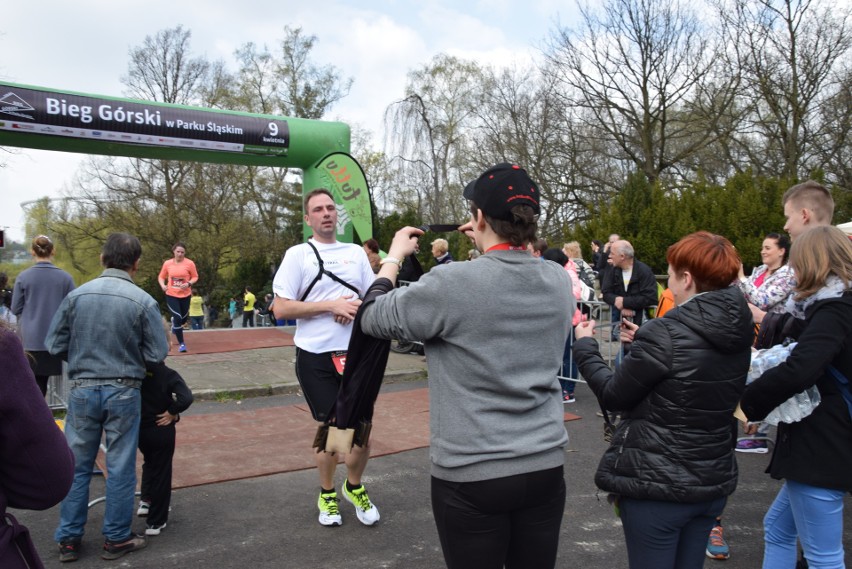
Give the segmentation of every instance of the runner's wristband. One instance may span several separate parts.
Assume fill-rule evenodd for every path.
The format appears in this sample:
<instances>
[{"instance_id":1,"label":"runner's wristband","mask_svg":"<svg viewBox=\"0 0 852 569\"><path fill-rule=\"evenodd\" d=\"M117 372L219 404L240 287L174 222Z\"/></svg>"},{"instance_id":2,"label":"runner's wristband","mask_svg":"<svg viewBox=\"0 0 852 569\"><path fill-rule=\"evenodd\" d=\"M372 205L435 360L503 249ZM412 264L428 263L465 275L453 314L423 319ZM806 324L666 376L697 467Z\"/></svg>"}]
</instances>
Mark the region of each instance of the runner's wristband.
<instances>
[{"instance_id":1,"label":"runner's wristband","mask_svg":"<svg viewBox=\"0 0 852 569\"><path fill-rule=\"evenodd\" d=\"M402 265L402 261L399 259L394 257L388 256L385 257L385 258L380 261L380 265L389 264L395 264L399 267L403 266Z\"/></svg>"}]
</instances>

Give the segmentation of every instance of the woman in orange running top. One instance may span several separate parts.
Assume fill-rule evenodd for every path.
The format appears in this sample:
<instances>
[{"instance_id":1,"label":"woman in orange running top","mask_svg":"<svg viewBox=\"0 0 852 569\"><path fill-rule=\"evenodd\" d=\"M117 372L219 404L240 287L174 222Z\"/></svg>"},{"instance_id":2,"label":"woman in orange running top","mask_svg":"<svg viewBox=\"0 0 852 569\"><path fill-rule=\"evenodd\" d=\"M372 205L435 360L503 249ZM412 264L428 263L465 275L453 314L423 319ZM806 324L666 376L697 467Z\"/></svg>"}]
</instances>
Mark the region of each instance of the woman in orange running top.
<instances>
[{"instance_id":1,"label":"woman in orange running top","mask_svg":"<svg viewBox=\"0 0 852 569\"><path fill-rule=\"evenodd\" d=\"M187 247L181 242L177 242L173 247L174 258L164 262L158 277L160 285L166 296L167 305L171 314L172 330L178 340L180 352L186 352L186 347L183 336L183 324L187 321L192 287L198 280L198 274L194 262L185 257Z\"/></svg>"}]
</instances>

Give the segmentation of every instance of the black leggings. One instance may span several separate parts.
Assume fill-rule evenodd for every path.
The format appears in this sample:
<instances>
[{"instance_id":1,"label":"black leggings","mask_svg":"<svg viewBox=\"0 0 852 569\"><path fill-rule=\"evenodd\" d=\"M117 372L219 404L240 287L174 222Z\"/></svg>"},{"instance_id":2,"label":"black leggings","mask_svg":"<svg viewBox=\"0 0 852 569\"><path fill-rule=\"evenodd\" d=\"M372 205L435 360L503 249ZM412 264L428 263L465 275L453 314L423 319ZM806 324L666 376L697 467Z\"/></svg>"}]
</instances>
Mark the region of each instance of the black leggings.
<instances>
[{"instance_id":1,"label":"black leggings","mask_svg":"<svg viewBox=\"0 0 852 569\"><path fill-rule=\"evenodd\" d=\"M46 375L35 375L35 379L43 397L45 397L47 393L47 389L49 381L50 376Z\"/></svg>"},{"instance_id":2,"label":"black leggings","mask_svg":"<svg viewBox=\"0 0 852 569\"><path fill-rule=\"evenodd\" d=\"M489 480L461 483L431 477L431 495L433 512L446 564L449 569L516 569L551 569L555 566L561 522L563 517L566 495L563 466L556 468Z\"/></svg>"},{"instance_id":3,"label":"black leggings","mask_svg":"<svg viewBox=\"0 0 852 569\"><path fill-rule=\"evenodd\" d=\"M138 447L143 455L141 490L141 499L151 503L147 520L147 525L158 526L167 523L171 496L173 455L175 451L176 433L175 423L164 427L156 426L147 426L140 428Z\"/></svg>"},{"instance_id":4,"label":"black leggings","mask_svg":"<svg viewBox=\"0 0 852 569\"><path fill-rule=\"evenodd\" d=\"M182 325L187 322L190 302L190 297L186 297L180 298L166 295L166 299L168 308L171 314L172 330L176 337L179 344L184 344L183 331Z\"/></svg>"}]
</instances>

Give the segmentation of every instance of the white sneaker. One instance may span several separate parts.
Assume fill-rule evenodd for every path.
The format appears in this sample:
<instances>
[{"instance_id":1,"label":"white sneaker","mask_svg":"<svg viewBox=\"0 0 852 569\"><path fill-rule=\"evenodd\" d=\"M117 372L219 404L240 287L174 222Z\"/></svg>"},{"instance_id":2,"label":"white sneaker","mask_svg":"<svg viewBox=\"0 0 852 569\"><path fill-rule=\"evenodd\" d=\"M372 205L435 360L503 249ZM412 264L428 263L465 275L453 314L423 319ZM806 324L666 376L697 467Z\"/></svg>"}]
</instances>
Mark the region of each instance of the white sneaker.
<instances>
[{"instance_id":1,"label":"white sneaker","mask_svg":"<svg viewBox=\"0 0 852 569\"><path fill-rule=\"evenodd\" d=\"M148 525L145 532L146 536L155 536L160 535L161 531L167 526L167 523L164 523L158 526L154 526Z\"/></svg>"},{"instance_id":2,"label":"white sneaker","mask_svg":"<svg viewBox=\"0 0 852 569\"><path fill-rule=\"evenodd\" d=\"M349 490L347 481L343 481L342 492L346 500L354 505L358 519L365 525L370 526L379 521L380 517L379 511L370 500L363 485L359 489L352 491Z\"/></svg>"},{"instance_id":3,"label":"white sneaker","mask_svg":"<svg viewBox=\"0 0 852 569\"><path fill-rule=\"evenodd\" d=\"M339 512L337 493L334 492L326 494L320 493L318 500L319 518L319 523L324 526L338 526L342 525L342 518Z\"/></svg>"},{"instance_id":4,"label":"white sneaker","mask_svg":"<svg viewBox=\"0 0 852 569\"><path fill-rule=\"evenodd\" d=\"M149 513L150 506L150 502L140 500L139 506L137 512L137 517L147 517Z\"/></svg>"}]
</instances>

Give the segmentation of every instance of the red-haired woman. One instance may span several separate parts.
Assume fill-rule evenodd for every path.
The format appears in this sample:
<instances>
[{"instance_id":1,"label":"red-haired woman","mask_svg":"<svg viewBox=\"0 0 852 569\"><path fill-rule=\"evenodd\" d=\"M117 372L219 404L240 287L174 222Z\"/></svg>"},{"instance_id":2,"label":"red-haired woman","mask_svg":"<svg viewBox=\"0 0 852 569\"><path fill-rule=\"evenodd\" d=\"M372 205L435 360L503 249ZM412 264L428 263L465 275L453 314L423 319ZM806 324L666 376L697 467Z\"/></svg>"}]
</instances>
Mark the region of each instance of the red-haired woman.
<instances>
[{"instance_id":1,"label":"red-haired woman","mask_svg":"<svg viewBox=\"0 0 852 569\"><path fill-rule=\"evenodd\" d=\"M726 238L703 231L686 236L667 250L669 285L676 307L639 328L628 322L622 324L621 340L633 342L630 351L613 373L601 356L593 334L594 322L577 325L574 355L583 376L605 409L621 412L622 419L594 477L598 487L613 494L622 521L631 569L643 567L688 569L703 567L707 538L728 497L736 488L738 474L733 447L735 420L732 415L745 386L753 337L753 319L741 291L730 284L736 279L741 261L732 245Z\"/></svg>"},{"instance_id":2,"label":"red-haired woman","mask_svg":"<svg viewBox=\"0 0 852 569\"><path fill-rule=\"evenodd\" d=\"M164 262L158 277L161 288L165 294L168 308L171 314L172 330L178 342L180 352L186 352L186 347L183 336L183 326L188 320L192 287L199 279L195 263L186 257L186 247L181 241L174 245L172 250L174 255L173 259L169 259Z\"/></svg>"}]
</instances>

